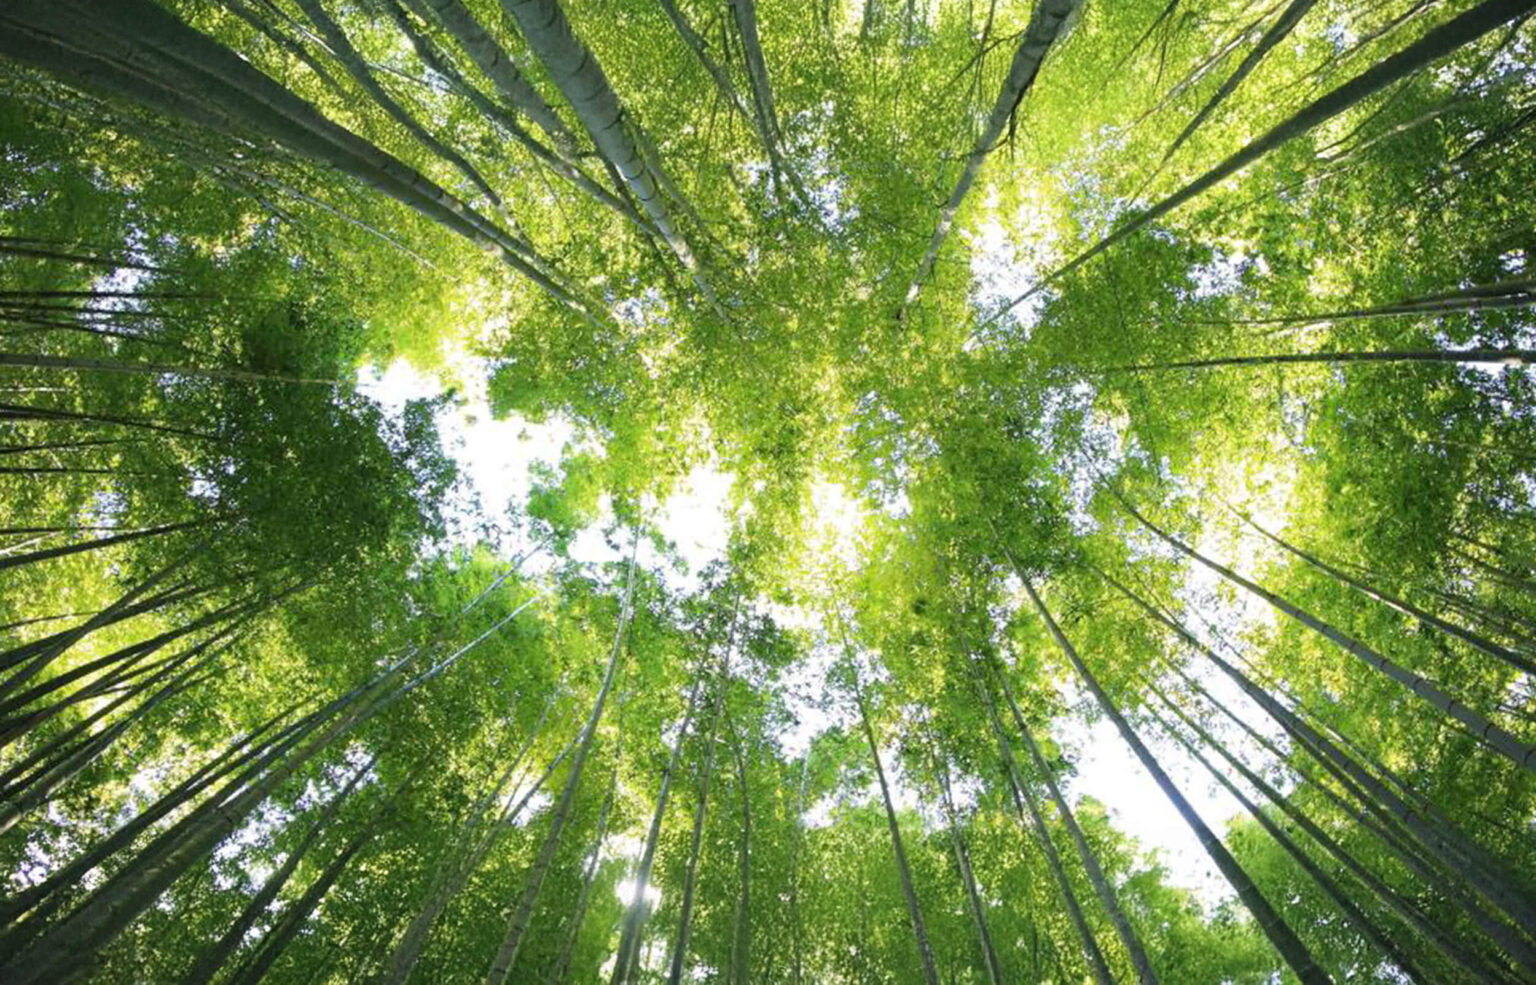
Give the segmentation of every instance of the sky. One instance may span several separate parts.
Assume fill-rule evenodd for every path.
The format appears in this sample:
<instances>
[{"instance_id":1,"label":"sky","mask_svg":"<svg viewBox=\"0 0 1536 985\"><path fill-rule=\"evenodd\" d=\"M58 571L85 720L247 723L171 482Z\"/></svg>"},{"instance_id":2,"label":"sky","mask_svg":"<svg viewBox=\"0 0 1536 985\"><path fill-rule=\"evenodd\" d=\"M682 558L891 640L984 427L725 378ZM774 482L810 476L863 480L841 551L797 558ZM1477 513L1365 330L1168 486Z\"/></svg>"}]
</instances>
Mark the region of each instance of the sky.
<instances>
[{"instance_id":1,"label":"sky","mask_svg":"<svg viewBox=\"0 0 1536 985\"><path fill-rule=\"evenodd\" d=\"M1166 869L1169 882L1194 891L1207 907L1233 895L1183 820L1105 719L1077 714L1056 723L1053 737L1075 763L1075 775L1064 784L1070 800L1088 796L1104 803L1116 827L1139 841ZM452 369L459 382L460 402L439 412L438 422L444 450L454 458L467 485L479 502L465 498L450 507L472 522L478 512L499 516L524 505L535 466L557 466L567 445L579 440L574 426L556 417L534 424L515 416L494 420L486 400L483 364L468 359ZM724 553L730 528L727 512L733 477L707 464L691 472L667 500L656 505L656 525L686 563L687 571L677 571L642 549L641 562L670 569L665 576L676 591L695 589L701 568ZM1219 833L1242 809L1236 800L1219 788L1199 764L1168 738L1142 734L1171 777L1207 823ZM366 367L359 374L359 389L396 415L408 400L437 396L443 388L438 379L397 360L382 372ZM788 754L796 754L836 718L815 705L809 696L820 695L824 667L813 658L788 679L789 691L808 695L790 702L801 723L781 740ZM824 482L812 491L813 504L835 551L855 551L855 531L867 514L863 506L839 487ZM617 560L619 556L601 537L601 520L579 534L569 550L573 559L587 564ZM894 751L883 749L882 758L893 775L897 804L918 810L932 821L938 816L894 767ZM1201 683L1256 726L1262 719L1244 697L1223 680L1204 678ZM781 625L805 627L812 621L805 613L765 605ZM1187 587L1187 601L1196 602L1212 593L1209 577L1195 571ZM500 545L508 554L527 548L514 531ZM1063 690L1071 704L1086 712L1090 703L1083 694ZM1236 611L1237 624L1268 616L1249 608ZM1236 748L1245 748L1232 732L1204 723ZM830 805L812 805L810 820L824 822ZM462 524L458 536L473 539L473 522ZM1227 613L1224 624L1230 630L1234 617Z\"/></svg>"}]
</instances>

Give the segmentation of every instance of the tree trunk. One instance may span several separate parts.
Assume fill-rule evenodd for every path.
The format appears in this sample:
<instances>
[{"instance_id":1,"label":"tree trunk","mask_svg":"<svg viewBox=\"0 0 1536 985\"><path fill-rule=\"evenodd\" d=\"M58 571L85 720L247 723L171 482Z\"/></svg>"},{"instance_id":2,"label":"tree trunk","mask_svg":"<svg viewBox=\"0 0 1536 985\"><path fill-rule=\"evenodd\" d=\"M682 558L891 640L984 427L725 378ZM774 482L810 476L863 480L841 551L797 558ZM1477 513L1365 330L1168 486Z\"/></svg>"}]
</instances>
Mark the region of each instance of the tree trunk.
<instances>
[{"instance_id":1,"label":"tree trunk","mask_svg":"<svg viewBox=\"0 0 1536 985\"><path fill-rule=\"evenodd\" d=\"M1471 286L1447 292L1417 297L1389 304L1357 309L1339 309L1316 313L1253 318L1231 319L1218 324L1252 326L1302 324L1325 321L1354 320L1421 314L1446 314L1478 310L1525 307L1536 303L1536 281L1531 278L1518 278Z\"/></svg>"},{"instance_id":2,"label":"tree trunk","mask_svg":"<svg viewBox=\"0 0 1536 985\"><path fill-rule=\"evenodd\" d=\"M206 855L278 787L335 740L390 703L400 692L386 693L385 689L406 664L402 659L364 686L357 688L310 716L301 730L285 738L263 754L241 777L227 784L200 807L154 839L137 857L137 861L100 886L76 910L44 932L31 946L0 967L0 979L11 985L36 985L67 982L79 976L96 953L117 937L186 870Z\"/></svg>"},{"instance_id":3,"label":"tree trunk","mask_svg":"<svg viewBox=\"0 0 1536 985\"><path fill-rule=\"evenodd\" d=\"M29 936L47 921L65 902L62 890L80 885L88 874L118 851L132 844L144 832L206 789L261 755L288 734L287 728L258 743L257 739L293 710L291 708L234 742L221 754L151 803L126 823L36 884L14 894L0 903L0 922L9 928L0 938L0 952L12 953L19 949L21 940ZM15 922L30 912L31 916L21 928Z\"/></svg>"},{"instance_id":4,"label":"tree trunk","mask_svg":"<svg viewBox=\"0 0 1536 985\"><path fill-rule=\"evenodd\" d=\"M805 198L797 180L783 157L781 136L769 78L759 39L755 7L755 0L728 0L737 29L752 91L756 127L769 155L771 169L779 181L788 183L800 198Z\"/></svg>"},{"instance_id":5,"label":"tree trunk","mask_svg":"<svg viewBox=\"0 0 1536 985\"><path fill-rule=\"evenodd\" d=\"M1470 621L1485 625L1497 633L1515 641L1524 654L1536 653L1536 626L1530 625L1524 616L1511 610L1507 605L1484 603L1456 593L1437 588L1431 587L1425 590L1454 612L1466 617Z\"/></svg>"},{"instance_id":6,"label":"tree trunk","mask_svg":"<svg viewBox=\"0 0 1536 985\"><path fill-rule=\"evenodd\" d=\"M109 327L120 323L121 314L117 319L87 318L76 315L76 320L72 320L62 314L52 317L44 317L38 314L22 314L11 310L0 312L0 321L18 327L0 332L5 337L45 334L52 331L65 331L100 338L118 339L159 348L170 348L190 354L198 354L194 350L174 340L157 338L124 328Z\"/></svg>"},{"instance_id":7,"label":"tree trunk","mask_svg":"<svg viewBox=\"0 0 1536 985\"><path fill-rule=\"evenodd\" d=\"M561 303L591 318L579 300L529 262L533 251L506 234L466 204L404 163L340 126L218 42L180 22L173 14L148 0L16 0L4 14L16 30L0 31L0 52L63 79L67 84L130 100L170 117L236 138L250 129L301 156L337 169L491 251Z\"/></svg>"},{"instance_id":8,"label":"tree trunk","mask_svg":"<svg viewBox=\"0 0 1536 985\"><path fill-rule=\"evenodd\" d=\"M893 803L879 754L878 745L869 716L862 688L857 679L857 670L853 670L853 688L862 726L876 771L903 891L927 985L939 985L939 979L926 927L916 894Z\"/></svg>"},{"instance_id":9,"label":"tree trunk","mask_svg":"<svg viewBox=\"0 0 1536 985\"><path fill-rule=\"evenodd\" d=\"M18 741L45 723L77 704L98 697L103 697L120 687L133 691L145 688L145 681L134 682L135 678L158 677L167 666L175 664L193 654L196 648L204 648L220 636L228 635L232 627L177 655L146 663L147 659L172 639L157 639L135 644L50 679L3 703L0 712L20 711L30 704L84 677L116 662L119 666L102 674L95 679L47 705L33 708L0 723L0 747ZM196 631L185 627L162 636L178 637Z\"/></svg>"},{"instance_id":10,"label":"tree trunk","mask_svg":"<svg viewBox=\"0 0 1536 985\"><path fill-rule=\"evenodd\" d=\"M162 649L179 639L223 622L225 626L199 645L206 646L236 632L256 614L274 602L275 598L269 597L226 604L184 625L122 648L58 674L23 692L0 701L0 715L24 712L17 717L0 722L0 746L7 745L74 704L98 696L117 684L164 665L164 660L146 666L142 663ZM101 670L101 675L45 708L23 711L31 704Z\"/></svg>"},{"instance_id":11,"label":"tree trunk","mask_svg":"<svg viewBox=\"0 0 1536 985\"><path fill-rule=\"evenodd\" d=\"M59 261L86 266L113 269L121 268L154 273L167 273L164 268L139 263L127 258L66 252L48 247L91 246L91 244L80 244L4 236L0 236L0 254ZM95 247L104 251L111 251L117 248ZM132 254L124 251L128 257Z\"/></svg>"},{"instance_id":12,"label":"tree trunk","mask_svg":"<svg viewBox=\"0 0 1536 985\"><path fill-rule=\"evenodd\" d=\"M135 440L116 438L105 438L101 439L85 439L72 441L46 442L23 445L9 445L0 447L0 455L73 450L92 447L115 446L139 443ZM46 528L50 530L66 530L74 528ZM9 528L6 533L15 532Z\"/></svg>"},{"instance_id":13,"label":"tree trunk","mask_svg":"<svg viewBox=\"0 0 1536 985\"><path fill-rule=\"evenodd\" d=\"M673 780L679 765L684 743L694 718L703 683L703 661L695 677L684 715L663 773L644 848L634 876L634 892L623 919L619 946L609 985L626 985L630 968L635 959L645 916L645 893L648 885Z\"/></svg>"},{"instance_id":14,"label":"tree trunk","mask_svg":"<svg viewBox=\"0 0 1536 985\"><path fill-rule=\"evenodd\" d=\"M376 823L368 826L332 860L300 898L287 908L269 933L265 936L252 960L228 979L227 985L258 985L301 929L305 925L352 860L374 835Z\"/></svg>"},{"instance_id":15,"label":"tree trunk","mask_svg":"<svg viewBox=\"0 0 1536 985\"><path fill-rule=\"evenodd\" d=\"M678 928L672 951L667 979L668 985L681 985L686 963L696 885L698 864L700 856L716 747L718 726L721 719L727 680L723 671L718 682L715 700L710 711L710 726L704 739L703 758L699 768L699 777L689 853L683 884Z\"/></svg>"},{"instance_id":16,"label":"tree trunk","mask_svg":"<svg viewBox=\"0 0 1536 985\"><path fill-rule=\"evenodd\" d=\"M1079 0L1042 0L1032 15L1007 76L985 124L964 165L956 186L941 211L937 225L897 314L897 321L903 321L908 307L917 300L936 263L941 248L950 232L961 205L973 184L985 160L996 147L1009 121L1031 87L1050 48L1056 41Z\"/></svg>"},{"instance_id":17,"label":"tree trunk","mask_svg":"<svg viewBox=\"0 0 1536 985\"><path fill-rule=\"evenodd\" d=\"M1332 979L1314 960L1306 946L1274 909L1245 871L1193 808L1142 741L1078 655L1036 593L1030 580L1014 565L1034 607L1064 655L1140 761L1181 815L1289 967L1305 985L1330 985Z\"/></svg>"},{"instance_id":18,"label":"tree trunk","mask_svg":"<svg viewBox=\"0 0 1536 985\"><path fill-rule=\"evenodd\" d=\"M1428 817L1408 818L1414 807L1398 799L1387 804L1375 792L1380 784L1368 770L1298 715L1277 702L1271 707L1260 702L1297 746L1308 752L1361 808L1313 777L1306 778L1360 826L1375 836L1426 886L1437 886L1443 894L1455 902L1508 955L1527 967L1536 966L1536 953L1529 941L1507 923L1490 914L1462 885L1480 880L1495 888L1504 879L1497 862L1458 832L1449 820L1431 810ZM1244 722L1226 713L1274 754L1284 759L1284 754ZM1509 887L1515 901L1524 906L1519 888Z\"/></svg>"},{"instance_id":19,"label":"tree trunk","mask_svg":"<svg viewBox=\"0 0 1536 985\"><path fill-rule=\"evenodd\" d=\"M1197 760L1210 774L1259 824L1314 882L1362 936L1412 982L1428 981L1413 961L1344 891L1335 879L1326 872L1277 824L1170 722L1165 719L1154 709L1149 709L1164 730ZM1155 686L1151 685L1152 692L1188 726L1193 726L1192 721ZM1227 752L1207 731L1199 730L1202 740L1211 747Z\"/></svg>"},{"instance_id":20,"label":"tree trunk","mask_svg":"<svg viewBox=\"0 0 1536 985\"><path fill-rule=\"evenodd\" d=\"M174 590L151 597L138 606L135 602L180 570L184 563L200 554L209 544L204 540L176 557L171 562L140 581L106 607L77 626L49 637L13 648L0 655L0 670L15 668L0 686L0 694L9 694L94 631L167 603Z\"/></svg>"},{"instance_id":21,"label":"tree trunk","mask_svg":"<svg viewBox=\"0 0 1536 985\"><path fill-rule=\"evenodd\" d=\"M789 902L792 942L792 985L803 985L802 927L799 906L799 858L804 839L804 801L808 762L810 753L808 748L801 763L794 821L795 836L791 852Z\"/></svg>"},{"instance_id":22,"label":"tree trunk","mask_svg":"<svg viewBox=\"0 0 1536 985\"><path fill-rule=\"evenodd\" d=\"M589 904L601 861L601 849L607 829L607 825L617 786L618 762L616 757L613 781L600 809L595 835L584 874L582 886L576 905L570 917L571 927L553 970L547 979L548 985L562 985L569 968Z\"/></svg>"},{"instance_id":23,"label":"tree trunk","mask_svg":"<svg viewBox=\"0 0 1536 985\"><path fill-rule=\"evenodd\" d=\"M183 979L183 985L207 985L237 950L250 930L275 900L307 853L321 837L340 806L372 768L375 758L356 771L347 783L328 803L319 817L312 822L297 845L290 850L281 865L272 872L242 910L235 921L218 940L204 947Z\"/></svg>"},{"instance_id":24,"label":"tree trunk","mask_svg":"<svg viewBox=\"0 0 1536 985\"><path fill-rule=\"evenodd\" d=\"M950 785L948 765L934 751L932 759L936 778L938 782L941 802L946 816L951 845L964 886L982 950L990 985L1003 985L1003 976L986 917L985 906L980 894L961 831Z\"/></svg>"},{"instance_id":25,"label":"tree trunk","mask_svg":"<svg viewBox=\"0 0 1536 985\"><path fill-rule=\"evenodd\" d=\"M1316 0L1292 0L1234 71L1211 96L1178 135L1165 153L1159 166L1159 171L1215 109L1234 91L1268 53L1283 41L1314 4Z\"/></svg>"},{"instance_id":26,"label":"tree trunk","mask_svg":"<svg viewBox=\"0 0 1536 985\"><path fill-rule=\"evenodd\" d=\"M425 20L431 14L458 43L506 101L529 118L549 136L562 156L569 159L575 156L575 140L554 109L521 74L508 54L489 35L460 0L404 0Z\"/></svg>"},{"instance_id":27,"label":"tree trunk","mask_svg":"<svg viewBox=\"0 0 1536 985\"><path fill-rule=\"evenodd\" d=\"M1535 9L1536 0L1487 0L1427 32L1422 37L1306 106L1201 175L1140 214L1046 276L1033 287L977 327L979 332L1045 287L1136 232L1153 223L1269 153L1396 82L1422 70L1439 59Z\"/></svg>"},{"instance_id":28,"label":"tree trunk","mask_svg":"<svg viewBox=\"0 0 1536 985\"><path fill-rule=\"evenodd\" d=\"M495 819L490 816L490 806L506 787L541 731L554 697L553 691L537 723L513 759L467 814L457 838L436 864L427 890L426 901L415 915L391 952L389 963L377 979L379 985L404 985L414 969L433 925L479 867L505 824L516 817L564 759L575 740L562 750L521 797L509 805ZM486 831L476 834L475 825L483 825Z\"/></svg>"},{"instance_id":29,"label":"tree trunk","mask_svg":"<svg viewBox=\"0 0 1536 985\"><path fill-rule=\"evenodd\" d=\"M90 617L86 623L42 637L0 652L0 671L47 654L59 655L90 632L208 592L208 588L190 589L182 583L135 601L121 597L100 611L68 613L38 621L44 621L83 616ZM170 575L177 565L171 565L154 574L131 590L129 594L136 599ZM20 682L12 678L0 685L0 694L9 694ZM81 632L87 626L92 628Z\"/></svg>"},{"instance_id":30,"label":"tree trunk","mask_svg":"<svg viewBox=\"0 0 1536 985\"><path fill-rule=\"evenodd\" d=\"M570 154L563 156L542 143L523 127L512 112L495 103L464 77L455 66L425 35L413 26L403 6L406 2L419 11L421 7L420 0L381 0L386 12L411 43L419 58L428 69L442 77L487 119L513 137L542 163L626 219L647 235L653 235L655 231L632 206L587 176Z\"/></svg>"},{"instance_id":31,"label":"tree trunk","mask_svg":"<svg viewBox=\"0 0 1536 985\"><path fill-rule=\"evenodd\" d=\"M1017 816L1021 823L1029 822L1056 883L1069 917L1083 944L1084 956L1096 981L1102 985L1113 985L1114 979L1064 868L1037 801L1025 783L1019 770L990 692L979 678L973 682L986 707L1006 770Z\"/></svg>"},{"instance_id":32,"label":"tree trunk","mask_svg":"<svg viewBox=\"0 0 1536 985\"><path fill-rule=\"evenodd\" d=\"M1109 373L1159 371L1237 366L1256 366L1290 364L1320 364L1424 362L1459 364L1494 364L1520 366L1536 364L1536 350L1479 347L1460 350L1414 350L1336 351L1239 356L1118 366L1107 369Z\"/></svg>"},{"instance_id":33,"label":"tree trunk","mask_svg":"<svg viewBox=\"0 0 1536 985\"><path fill-rule=\"evenodd\" d=\"M1536 663L1515 652L1462 627L1448 622L1402 599L1367 584L1312 554L1296 547L1260 526L1249 517L1242 516L1247 523L1264 536L1290 553L1363 595L1446 635L1453 637L1483 653L1505 662L1515 669L1536 676Z\"/></svg>"},{"instance_id":34,"label":"tree trunk","mask_svg":"<svg viewBox=\"0 0 1536 985\"><path fill-rule=\"evenodd\" d=\"M447 867L434 873L434 883L429 889L427 901L417 913L391 955L390 964L379 979L381 985L403 985L409 978L419 960L429 934L438 919L481 866L504 829L513 822L576 746L579 734L548 764L542 774L510 804L494 817L482 812L467 818L467 824L481 823L485 829L476 839L470 829L463 834L472 840L464 847L462 857L447 860Z\"/></svg>"},{"instance_id":35,"label":"tree trunk","mask_svg":"<svg viewBox=\"0 0 1536 985\"><path fill-rule=\"evenodd\" d=\"M1480 572L1489 576L1495 581L1528 595L1536 596L1536 584L1531 581L1529 575L1512 571L1493 563L1470 552L1451 547L1449 550L1452 555L1467 562Z\"/></svg>"},{"instance_id":36,"label":"tree trunk","mask_svg":"<svg viewBox=\"0 0 1536 985\"><path fill-rule=\"evenodd\" d=\"M631 554L618 625L604 676L590 715L575 751L566 782L553 814L540 851L528 873L518 906L509 921L507 932L487 974L487 985L503 985L511 971L531 920L542 884L551 864L582 777L583 769L593 747L606 703L616 675L632 610L636 562Z\"/></svg>"},{"instance_id":37,"label":"tree trunk","mask_svg":"<svg viewBox=\"0 0 1536 985\"><path fill-rule=\"evenodd\" d=\"M211 521L199 520L164 525L53 548L44 549L7 557L0 557L0 571L42 561L71 555L205 525ZM0 365L4 364L5 356L0 353Z\"/></svg>"},{"instance_id":38,"label":"tree trunk","mask_svg":"<svg viewBox=\"0 0 1536 985\"><path fill-rule=\"evenodd\" d=\"M61 422L76 422L90 424L103 424L216 442L222 439L216 434L189 430L159 423L111 415L92 414L38 406L0 403L0 420L21 421L34 421L46 423ZM6 36L0 32L0 45Z\"/></svg>"},{"instance_id":39,"label":"tree trunk","mask_svg":"<svg viewBox=\"0 0 1536 985\"><path fill-rule=\"evenodd\" d=\"M733 726L733 748L741 797L741 837L738 856L740 890L736 903L730 964L731 968L728 985L750 985L751 973L751 809L746 752L742 747L742 737Z\"/></svg>"},{"instance_id":40,"label":"tree trunk","mask_svg":"<svg viewBox=\"0 0 1536 985\"><path fill-rule=\"evenodd\" d=\"M1536 908L1504 877L1505 868L1453 826L1426 818L1324 736L1192 634L1187 629L1100 570L1097 574L1153 619L1214 664L1269 715L1298 743L1334 774L1360 791L1360 801L1386 813L1437 859L1519 926L1536 926Z\"/></svg>"},{"instance_id":41,"label":"tree trunk","mask_svg":"<svg viewBox=\"0 0 1536 985\"><path fill-rule=\"evenodd\" d=\"M176 675L143 701L132 712L83 742L48 766L5 790L5 802L0 808L0 833L9 830L24 815L50 802L54 791L91 764L126 731L165 701L205 679L204 671L218 651L210 654L183 670L182 666L200 652L201 648L190 651L140 686L145 689L158 685L170 675ZM108 711L141 692L136 688L110 703Z\"/></svg>"},{"instance_id":42,"label":"tree trunk","mask_svg":"<svg viewBox=\"0 0 1536 985\"><path fill-rule=\"evenodd\" d=\"M501 198L478 171L460 154L433 135L387 92L377 80L342 28L328 13L319 0L295 0L303 12L320 30L321 36L352 77L382 109L433 154L453 166L498 210L502 209Z\"/></svg>"},{"instance_id":43,"label":"tree trunk","mask_svg":"<svg viewBox=\"0 0 1536 985\"><path fill-rule=\"evenodd\" d=\"M60 733L49 737L48 741L18 760L0 775L0 800L10 800L76 750L98 740L101 734L90 732L98 723L108 718L122 706L170 675L189 658L191 654L184 654L127 676L146 676L144 681L117 685L121 690L117 697Z\"/></svg>"},{"instance_id":44,"label":"tree trunk","mask_svg":"<svg viewBox=\"0 0 1536 985\"><path fill-rule=\"evenodd\" d=\"M1140 985L1158 985L1158 979L1142 944L1131 925L1116 894L1078 823L1055 777L1054 771L1046 761L1015 699L1006 677L997 665L993 663L992 668L1032 762L1056 807L1058 815L1072 840L1091 883L1128 953Z\"/></svg>"},{"instance_id":45,"label":"tree trunk","mask_svg":"<svg viewBox=\"0 0 1536 985\"><path fill-rule=\"evenodd\" d=\"M728 72L711 54L705 41L687 20L675 0L660 0L660 5L678 33L699 60L713 80L722 97L743 119L756 132L766 151L769 147L770 137L760 127L761 122L755 113L749 108L732 81Z\"/></svg>"},{"instance_id":46,"label":"tree trunk","mask_svg":"<svg viewBox=\"0 0 1536 985\"><path fill-rule=\"evenodd\" d=\"M1437 886L1442 894L1453 901L1517 965L1536 970L1536 950L1529 937L1488 910L1466 886L1485 897L1504 881L1500 863L1471 841L1440 813L1416 798L1412 804L1401 799L1344 750L1315 729L1300 716L1292 713L1293 717L1281 725L1294 742L1309 753L1362 808L1352 808L1341 796L1338 800L1355 822L1384 843L1425 886ZM1513 907L1530 907L1529 897L1512 885Z\"/></svg>"},{"instance_id":47,"label":"tree trunk","mask_svg":"<svg viewBox=\"0 0 1536 985\"><path fill-rule=\"evenodd\" d=\"M721 310L717 297L686 240L676 228L657 182L666 180L648 167L617 97L595 56L576 38L558 0L501 0L501 5L517 23L529 45L568 100L602 156L616 168L652 222L691 277L701 296L717 312Z\"/></svg>"},{"instance_id":48,"label":"tree trunk","mask_svg":"<svg viewBox=\"0 0 1536 985\"><path fill-rule=\"evenodd\" d=\"M219 0L220 4L270 40L278 47L301 61L336 95L346 99L347 94L337 81L320 63L303 44L279 29L251 8L245 0Z\"/></svg>"},{"instance_id":49,"label":"tree trunk","mask_svg":"<svg viewBox=\"0 0 1536 985\"><path fill-rule=\"evenodd\" d=\"M1529 773L1536 775L1536 746L1529 745L1474 710L1461 703L1422 676L1398 665L1368 646L1228 568L1208 558L1153 524L1116 492L1116 498L1127 512L1157 537L1188 557L1251 593L1403 686L1447 717L1461 723L1470 734Z\"/></svg>"},{"instance_id":50,"label":"tree trunk","mask_svg":"<svg viewBox=\"0 0 1536 985\"><path fill-rule=\"evenodd\" d=\"M1492 967L1479 955L1469 950L1419 909L1389 886L1286 797L1222 744L1209 737L1205 730L1192 720L1185 718L1186 723L1248 782L1347 869L1379 902L1430 943L1445 957L1469 973L1474 981L1509 981L1508 972ZM1269 742L1195 682L1185 678L1210 703L1249 734L1263 743ZM1337 801L1354 817L1354 811L1341 801ZM1272 748L1273 752L1285 761L1284 753ZM1332 796L1338 796L1326 787L1318 787ZM1424 977L1414 977L1414 981L1429 981ZM1425 884L1432 884L1436 880L1428 879Z\"/></svg>"}]
</instances>

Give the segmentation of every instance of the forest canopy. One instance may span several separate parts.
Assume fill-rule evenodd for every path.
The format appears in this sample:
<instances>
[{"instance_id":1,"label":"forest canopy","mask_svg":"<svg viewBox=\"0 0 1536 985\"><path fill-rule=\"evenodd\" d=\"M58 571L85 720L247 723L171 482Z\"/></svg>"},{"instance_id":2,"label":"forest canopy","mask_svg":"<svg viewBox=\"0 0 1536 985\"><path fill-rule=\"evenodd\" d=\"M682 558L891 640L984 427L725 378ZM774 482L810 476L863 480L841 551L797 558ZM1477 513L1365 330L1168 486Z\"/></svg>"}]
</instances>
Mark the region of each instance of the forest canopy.
<instances>
[{"instance_id":1,"label":"forest canopy","mask_svg":"<svg viewBox=\"0 0 1536 985\"><path fill-rule=\"evenodd\" d=\"M256 984L1165 985L1536 982L1536 0L2 0L0 46L0 983ZM1187 854L1158 842L1153 815L1173 819Z\"/></svg>"}]
</instances>

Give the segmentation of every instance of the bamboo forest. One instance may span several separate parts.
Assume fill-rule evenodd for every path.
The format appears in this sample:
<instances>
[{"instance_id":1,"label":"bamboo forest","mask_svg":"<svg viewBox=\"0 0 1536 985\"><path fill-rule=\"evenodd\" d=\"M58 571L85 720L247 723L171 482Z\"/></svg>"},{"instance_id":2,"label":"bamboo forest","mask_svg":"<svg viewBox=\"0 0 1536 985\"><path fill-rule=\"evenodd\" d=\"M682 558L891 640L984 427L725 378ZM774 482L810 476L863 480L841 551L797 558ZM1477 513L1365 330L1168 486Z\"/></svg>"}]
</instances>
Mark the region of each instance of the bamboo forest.
<instances>
[{"instance_id":1,"label":"bamboo forest","mask_svg":"<svg viewBox=\"0 0 1536 985\"><path fill-rule=\"evenodd\" d=\"M1536 982L1536 0L0 0L0 983L146 985L1251 985Z\"/></svg>"}]
</instances>

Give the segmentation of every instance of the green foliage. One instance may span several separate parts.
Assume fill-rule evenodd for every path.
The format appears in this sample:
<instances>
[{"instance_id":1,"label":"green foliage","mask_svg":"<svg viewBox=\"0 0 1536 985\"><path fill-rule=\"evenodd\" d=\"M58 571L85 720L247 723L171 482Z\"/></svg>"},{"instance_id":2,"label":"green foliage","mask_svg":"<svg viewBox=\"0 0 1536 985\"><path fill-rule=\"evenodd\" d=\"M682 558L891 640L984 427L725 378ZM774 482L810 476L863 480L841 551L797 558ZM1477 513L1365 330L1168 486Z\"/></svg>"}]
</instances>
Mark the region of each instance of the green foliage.
<instances>
[{"instance_id":1,"label":"green foliage","mask_svg":"<svg viewBox=\"0 0 1536 985\"><path fill-rule=\"evenodd\" d=\"M384 982L409 954L408 981L481 982L529 885L539 885L510 981L662 983L675 955L684 981L991 984L986 938L1007 982L1048 983L1137 979L1140 951L1163 983L1530 981L1535 977L1536 476L1531 261L1536 248L1536 30L1522 2L1318 2L1214 104L1282 7L1225 0L1088 0L1073 11L958 210L919 296L907 292L1036 9L968 0L795 2L471 0L20 0L0 13L0 872L0 981ZM1232 854L1225 889L1160 857L1138 805L1102 801L1104 758L1087 740L1142 741ZM571 427L572 441L507 503L480 504L448 447L470 404L515 429ZM1491 10L1477 31L1363 99L1349 101L1174 209L1159 205L1276 126ZM700 571L682 572L680 489L704 473L725 476L725 541ZM443 393L388 409L357 376L400 360L440 378ZM1211 787L1186 738L1294 839L1304 861ZM581 48L564 63L530 30L566 21ZM653 856L650 903L629 909L642 858ZM635 974L613 967L626 926L639 942ZM611 120L582 114L612 91Z\"/></svg>"}]
</instances>

